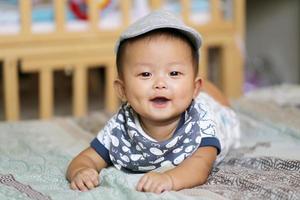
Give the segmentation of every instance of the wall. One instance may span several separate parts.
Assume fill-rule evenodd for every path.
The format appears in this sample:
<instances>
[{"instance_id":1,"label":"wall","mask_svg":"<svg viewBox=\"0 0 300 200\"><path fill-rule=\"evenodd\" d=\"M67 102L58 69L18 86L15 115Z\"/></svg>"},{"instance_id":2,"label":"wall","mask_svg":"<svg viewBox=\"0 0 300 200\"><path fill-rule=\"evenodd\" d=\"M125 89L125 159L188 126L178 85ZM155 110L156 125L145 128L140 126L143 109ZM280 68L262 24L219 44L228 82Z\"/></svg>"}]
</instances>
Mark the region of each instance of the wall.
<instances>
[{"instance_id":1,"label":"wall","mask_svg":"<svg viewBox=\"0 0 300 200\"><path fill-rule=\"evenodd\" d=\"M299 15L300 1L296 0L247 0L247 13L246 17L247 21L246 30L246 43L247 57L246 66L249 71L255 69L260 73L264 73L261 77L265 79L265 84L288 83L300 83L299 45L300 46L299 36L300 34L300 20Z\"/></svg>"}]
</instances>

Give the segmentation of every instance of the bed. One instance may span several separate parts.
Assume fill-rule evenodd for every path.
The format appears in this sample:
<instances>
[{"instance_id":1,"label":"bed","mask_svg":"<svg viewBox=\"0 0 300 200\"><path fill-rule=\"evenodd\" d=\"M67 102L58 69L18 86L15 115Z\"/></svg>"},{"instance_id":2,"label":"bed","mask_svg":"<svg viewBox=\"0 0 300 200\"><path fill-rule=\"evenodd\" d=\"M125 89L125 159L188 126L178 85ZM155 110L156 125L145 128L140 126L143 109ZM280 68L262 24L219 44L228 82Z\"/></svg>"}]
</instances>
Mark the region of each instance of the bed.
<instances>
[{"instance_id":1,"label":"bed","mask_svg":"<svg viewBox=\"0 0 300 200\"><path fill-rule=\"evenodd\" d=\"M37 7L35 3L40 1L11 1L0 1L0 9L2 14L0 18L0 61L2 65L2 74L5 120L12 121L19 120L21 115L20 83L20 72L26 74L37 73L39 78L38 85L39 103L39 119L51 119L54 115L54 96L53 92L54 72L60 70L65 70L71 73L73 78L72 105L72 115L77 117L84 116L87 112L88 101L87 88L87 71L92 68L105 68L105 93L104 98L106 111L114 112L119 104L112 85L116 74L113 47L120 32L136 19L155 9L165 9L176 13L188 24L202 33L204 44L201 50L200 72L203 77L210 79L213 74L208 66L211 60L210 49L219 49L219 57L217 65L217 74L216 83L229 98L241 97L243 85L243 62L244 12L245 0L178 0L174 1L164 0L143 0L139 1L127 0L113 0L109 1L118 9L113 8L107 11L101 10L99 15L98 0L87 1L86 20L74 20L67 8L70 1L64 0L46 0L42 2L52 2L47 6ZM13 8L3 6L7 2L12 2L16 4Z\"/></svg>"},{"instance_id":2,"label":"bed","mask_svg":"<svg viewBox=\"0 0 300 200\"><path fill-rule=\"evenodd\" d=\"M135 186L141 175L135 174L127 174L112 167L103 170L100 175L101 185L88 192L81 192L71 190L65 177L65 173L68 163L76 154L87 146L97 131L91 131L91 126L99 126L99 117L91 116L80 118L58 118L46 121L41 120L0 123L0 199L130 199L238 199L300 199L300 115L300 85L282 85L251 92L241 98L232 102L232 106L237 113L241 121L241 143L240 147L231 151L222 163L214 167L207 183L201 186L176 192L166 192L160 195L148 193L142 193L135 191ZM99 113L104 121L109 117ZM273 97L274 94L278 97L276 101Z\"/></svg>"}]
</instances>

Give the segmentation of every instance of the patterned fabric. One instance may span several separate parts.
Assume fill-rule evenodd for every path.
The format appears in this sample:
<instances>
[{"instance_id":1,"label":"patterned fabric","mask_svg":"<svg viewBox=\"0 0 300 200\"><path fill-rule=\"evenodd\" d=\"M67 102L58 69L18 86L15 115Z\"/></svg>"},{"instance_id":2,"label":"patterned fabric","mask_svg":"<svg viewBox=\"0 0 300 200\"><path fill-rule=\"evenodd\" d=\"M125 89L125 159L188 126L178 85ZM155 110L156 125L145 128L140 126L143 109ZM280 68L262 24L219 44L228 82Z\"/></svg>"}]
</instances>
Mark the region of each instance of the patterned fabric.
<instances>
[{"instance_id":1,"label":"patterned fabric","mask_svg":"<svg viewBox=\"0 0 300 200\"><path fill-rule=\"evenodd\" d=\"M26 195L32 199L37 200L50 200L50 197L48 196L46 196L39 192L33 189L28 185L25 185L15 180L15 179L12 174L10 174L4 175L0 174L0 184L2 184L8 186L13 187L22 193L26 194Z\"/></svg>"},{"instance_id":2,"label":"patterned fabric","mask_svg":"<svg viewBox=\"0 0 300 200\"><path fill-rule=\"evenodd\" d=\"M203 189L207 189L230 199L300 199L300 160L294 160L284 159L273 157L254 157L232 158L233 157L224 160L221 165L215 168L209 178L207 183L199 188Z\"/></svg>"},{"instance_id":3,"label":"patterned fabric","mask_svg":"<svg viewBox=\"0 0 300 200\"><path fill-rule=\"evenodd\" d=\"M172 137L172 138L162 142L153 141L142 135L134 122L134 112L130 105L126 104L122 106L122 107L117 115L116 123L117 125L113 128L110 136L112 144L110 147L110 158L114 165L119 169L123 167L132 171L137 171L142 172L156 169L167 166L175 166L181 163L185 159L194 153L200 145L203 137L214 137L216 134L215 122L211 120L203 105L197 104L193 102L185 113L182 125L177 128Z\"/></svg>"},{"instance_id":4,"label":"patterned fabric","mask_svg":"<svg viewBox=\"0 0 300 200\"><path fill-rule=\"evenodd\" d=\"M300 199L300 160L291 160L272 157L232 157L228 159L227 158L218 166L214 168L206 184L194 188L181 191L183 193L187 195L197 196L201 194L201 190L207 190L220 195L224 198L234 200L270 199L283 200L293 200Z\"/></svg>"},{"instance_id":5,"label":"patterned fabric","mask_svg":"<svg viewBox=\"0 0 300 200\"><path fill-rule=\"evenodd\" d=\"M207 107L209 107L209 111L213 120L217 122L216 125L217 133L216 131L216 136L219 140L221 145L221 152L218 156L216 162L216 164L220 163L225 157L232 148L236 148L240 146L240 121L238 117L234 111L231 108L227 107L221 105L210 96L209 95L205 93L200 93L202 94L198 95L195 101L200 102L206 102Z\"/></svg>"}]
</instances>

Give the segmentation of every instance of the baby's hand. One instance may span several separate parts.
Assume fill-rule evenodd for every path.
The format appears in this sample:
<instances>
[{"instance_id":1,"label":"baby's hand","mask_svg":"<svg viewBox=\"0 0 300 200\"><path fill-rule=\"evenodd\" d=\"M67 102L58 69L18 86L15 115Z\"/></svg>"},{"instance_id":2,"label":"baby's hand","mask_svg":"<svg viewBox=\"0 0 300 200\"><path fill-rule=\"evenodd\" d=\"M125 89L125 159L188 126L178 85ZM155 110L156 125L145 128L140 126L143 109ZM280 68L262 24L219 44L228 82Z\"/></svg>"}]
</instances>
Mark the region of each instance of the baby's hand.
<instances>
[{"instance_id":1,"label":"baby's hand","mask_svg":"<svg viewBox=\"0 0 300 200\"><path fill-rule=\"evenodd\" d=\"M95 169L89 168L85 168L81 169L77 172L76 173L72 179L71 183L70 184L71 189L75 190L86 191L90 190L99 185L98 174L98 173Z\"/></svg>"},{"instance_id":2,"label":"baby's hand","mask_svg":"<svg viewBox=\"0 0 300 200\"><path fill-rule=\"evenodd\" d=\"M153 192L158 194L163 192L172 190L173 184L172 179L169 174L164 173L150 172L148 172L140 179L137 185L137 189L138 191L149 192Z\"/></svg>"}]
</instances>

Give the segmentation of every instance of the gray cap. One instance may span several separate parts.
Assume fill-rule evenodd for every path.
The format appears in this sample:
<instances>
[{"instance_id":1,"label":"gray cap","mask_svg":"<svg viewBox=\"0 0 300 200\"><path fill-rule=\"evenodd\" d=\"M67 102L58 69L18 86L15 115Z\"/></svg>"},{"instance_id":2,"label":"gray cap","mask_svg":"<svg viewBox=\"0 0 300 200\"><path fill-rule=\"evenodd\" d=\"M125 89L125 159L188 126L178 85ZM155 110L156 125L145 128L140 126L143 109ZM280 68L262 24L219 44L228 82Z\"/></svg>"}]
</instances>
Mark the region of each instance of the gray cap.
<instances>
[{"instance_id":1,"label":"gray cap","mask_svg":"<svg viewBox=\"0 0 300 200\"><path fill-rule=\"evenodd\" d=\"M170 28L175 29L179 31L186 36L187 36L192 43L196 49L199 49L201 45L201 37L199 33L195 30L190 27L186 26L182 21L177 18L172 14L166 11L158 10L160 11L154 11L138 20L134 23L129 26L120 36L115 46L115 51L117 54L119 47L120 43L124 40L136 37L138 36L154 30L164 28Z\"/></svg>"}]
</instances>

